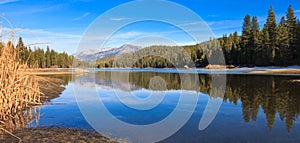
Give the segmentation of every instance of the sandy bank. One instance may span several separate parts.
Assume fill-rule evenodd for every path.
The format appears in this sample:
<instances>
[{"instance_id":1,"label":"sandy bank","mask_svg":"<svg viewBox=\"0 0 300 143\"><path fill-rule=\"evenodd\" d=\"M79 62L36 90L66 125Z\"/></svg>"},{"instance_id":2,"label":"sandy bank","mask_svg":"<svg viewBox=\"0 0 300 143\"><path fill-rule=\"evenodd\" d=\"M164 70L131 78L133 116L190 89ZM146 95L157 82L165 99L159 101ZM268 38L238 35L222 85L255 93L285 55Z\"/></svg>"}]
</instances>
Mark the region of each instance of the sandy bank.
<instances>
[{"instance_id":1,"label":"sandy bank","mask_svg":"<svg viewBox=\"0 0 300 143\"><path fill-rule=\"evenodd\" d=\"M248 73L250 74L300 74L300 69L269 69L267 70L262 70L252 71Z\"/></svg>"},{"instance_id":2,"label":"sandy bank","mask_svg":"<svg viewBox=\"0 0 300 143\"><path fill-rule=\"evenodd\" d=\"M42 69L30 69L26 70L28 74L41 75L62 75L79 74L88 73L89 71L82 69L66 68L44 68Z\"/></svg>"},{"instance_id":3,"label":"sandy bank","mask_svg":"<svg viewBox=\"0 0 300 143\"><path fill-rule=\"evenodd\" d=\"M206 66L205 69L232 69L236 67L233 65L212 65L210 64Z\"/></svg>"}]
</instances>

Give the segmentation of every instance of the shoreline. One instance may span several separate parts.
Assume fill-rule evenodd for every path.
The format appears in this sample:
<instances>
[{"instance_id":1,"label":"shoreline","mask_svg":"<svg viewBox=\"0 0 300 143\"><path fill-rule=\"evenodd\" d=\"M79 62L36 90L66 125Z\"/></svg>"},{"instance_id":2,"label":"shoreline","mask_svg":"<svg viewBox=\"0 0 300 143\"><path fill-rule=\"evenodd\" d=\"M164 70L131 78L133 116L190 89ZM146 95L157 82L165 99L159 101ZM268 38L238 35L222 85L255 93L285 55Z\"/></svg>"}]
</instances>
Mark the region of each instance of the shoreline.
<instances>
[{"instance_id":1,"label":"shoreline","mask_svg":"<svg viewBox=\"0 0 300 143\"><path fill-rule=\"evenodd\" d=\"M22 142L26 143L37 142L91 142L112 143L117 143L116 141L112 141L110 138L103 135L94 131L92 131L81 129L62 127L39 127L37 128L30 128L18 129L13 132L12 132L14 136L10 135L0 135L0 142Z\"/></svg>"},{"instance_id":2,"label":"shoreline","mask_svg":"<svg viewBox=\"0 0 300 143\"><path fill-rule=\"evenodd\" d=\"M78 74L82 74L90 72L88 70L73 68L43 68L41 69L28 69L26 70L28 74L36 75L40 76L41 75L65 75Z\"/></svg>"},{"instance_id":3,"label":"shoreline","mask_svg":"<svg viewBox=\"0 0 300 143\"><path fill-rule=\"evenodd\" d=\"M245 74L254 75L295 75L300 74L300 65L299 68L281 67L239 67L227 69L227 68L206 69L204 68L197 68L194 70L206 70L211 71L209 70L218 71L222 71L226 70L231 71L237 70L236 71L250 70L248 71L244 71ZM31 70L27 73L32 74L39 76L62 75L82 74L92 72L88 70L71 68L72 69L58 68L54 68L56 69L35 69ZM119 70L126 69L128 68L115 68L112 70ZM98 68L101 70L108 70L112 68L110 68ZM161 68L143 68L146 69L153 69L153 70L157 69L161 70ZM183 69L186 70L191 70L189 69ZM177 69L175 68L170 68L173 69Z\"/></svg>"},{"instance_id":4,"label":"shoreline","mask_svg":"<svg viewBox=\"0 0 300 143\"><path fill-rule=\"evenodd\" d=\"M84 142L92 142L115 143L117 142L104 135L95 131L88 130L75 128L71 128L60 126L54 126L48 125L50 126L38 127L34 127L24 128L20 126L12 131L7 131L4 129L0 135L0 142L24 142L26 143L33 142L79 142L77 141ZM54 77L48 77L43 75L68 75L64 72L54 71L56 72L51 71L54 73L48 74L37 75L37 79L40 89L43 94L39 96L42 104L30 106L29 108L34 108L32 107L47 105L47 103L56 98L60 96L60 95L66 88L62 86L64 82L64 80ZM23 112L29 109L23 109L22 112ZM34 72L30 74L35 74Z\"/></svg>"},{"instance_id":5,"label":"shoreline","mask_svg":"<svg viewBox=\"0 0 300 143\"><path fill-rule=\"evenodd\" d=\"M251 74L255 74L253 75L258 74L269 74L273 75L280 74L300 74L300 69L269 69L265 70L255 70L248 73Z\"/></svg>"},{"instance_id":6,"label":"shoreline","mask_svg":"<svg viewBox=\"0 0 300 143\"><path fill-rule=\"evenodd\" d=\"M44 103L49 102L53 99L59 97L59 96L65 89L65 88L61 86L64 82L62 79L57 78L53 77L49 77L37 75L37 79L39 84L40 89L43 94L44 95L40 95L42 105L44 105Z\"/></svg>"}]
</instances>

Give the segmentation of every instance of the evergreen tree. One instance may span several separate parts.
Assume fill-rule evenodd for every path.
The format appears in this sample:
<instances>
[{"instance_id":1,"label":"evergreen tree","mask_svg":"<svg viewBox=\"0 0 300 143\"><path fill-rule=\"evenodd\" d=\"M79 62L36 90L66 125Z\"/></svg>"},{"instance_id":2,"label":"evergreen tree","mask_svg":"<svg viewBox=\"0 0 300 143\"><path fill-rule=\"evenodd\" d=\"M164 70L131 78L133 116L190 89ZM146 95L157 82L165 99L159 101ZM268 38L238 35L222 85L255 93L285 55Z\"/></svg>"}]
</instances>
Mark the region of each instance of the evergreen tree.
<instances>
[{"instance_id":1,"label":"evergreen tree","mask_svg":"<svg viewBox=\"0 0 300 143\"><path fill-rule=\"evenodd\" d=\"M297 36L296 43L296 47L295 45L296 49L296 52L297 56L296 54L297 59L297 63L295 64L300 65L300 22L298 19L297 24L297 29L296 27L297 34L296 38Z\"/></svg>"},{"instance_id":2,"label":"evergreen tree","mask_svg":"<svg viewBox=\"0 0 300 143\"><path fill-rule=\"evenodd\" d=\"M235 31L233 34L233 45L232 52L231 52L233 63L231 64L238 65L240 64L241 55L240 57L241 54L239 53L241 53L240 50L240 37L239 37L237 32Z\"/></svg>"},{"instance_id":3,"label":"evergreen tree","mask_svg":"<svg viewBox=\"0 0 300 143\"><path fill-rule=\"evenodd\" d=\"M261 44L260 31L260 29L257 17L254 16L252 19L251 35L250 39L250 43L249 45L251 49L249 50L250 52L250 57L252 58L248 60L250 60L250 64L253 65L258 61L254 60L259 56L257 55L255 55L255 51L260 48Z\"/></svg>"},{"instance_id":4,"label":"evergreen tree","mask_svg":"<svg viewBox=\"0 0 300 143\"><path fill-rule=\"evenodd\" d=\"M268 12L268 16L266 24L264 25L265 31L266 29L269 36L269 40L268 45L267 45L269 49L267 49L267 53L270 63L273 64L274 62L275 55L276 53L275 54L277 39L277 31L276 33L277 27L275 13L274 13L272 5L271 5L269 10Z\"/></svg>"},{"instance_id":5,"label":"evergreen tree","mask_svg":"<svg viewBox=\"0 0 300 143\"><path fill-rule=\"evenodd\" d=\"M253 16L252 18L247 14L244 18L241 36L239 36L237 32L224 36L218 39L211 39L203 43L189 46L183 46L197 67L203 67L207 65L209 58L216 59L220 58L219 53L222 51L227 64L246 66L266 66L275 65L286 66L296 64L300 65L300 22L295 16L292 6L289 7L286 13L286 17L282 17L278 25L277 26L275 14L271 4L268 14L267 20L262 30L260 29L257 17ZM191 65L191 63L186 63L187 56L181 53L176 53L175 48L171 46L152 46L131 54L124 55L123 60L117 63L117 66L126 67L133 64L136 67L174 67L174 64L178 66ZM31 68L36 62L38 67L42 68L47 67L69 67L73 64L74 56L69 56L66 52L59 53L47 46L46 52L40 48L36 48L33 50L24 46L23 39L20 37L15 49L18 53L17 58L23 63L27 62L27 63ZM160 57L152 56L145 57L139 60L133 58L137 55L158 51L162 55L170 55L173 64L169 61ZM97 67L111 67L113 63L114 57L108 57L106 58L97 60ZM78 64L84 65L85 63L75 59ZM1 42L0 47L0 52L3 45ZM135 63L131 63L131 60L136 61ZM215 48L221 46L221 49ZM14 46L10 41L10 45Z\"/></svg>"},{"instance_id":6,"label":"evergreen tree","mask_svg":"<svg viewBox=\"0 0 300 143\"><path fill-rule=\"evenodd\" d=\"M45 57L44 50L40 48L38 48L36 52L36 54L38 62L38 67L40 68L44 68L45 66Z\"/></svg>"},{"instance_id":7,"label":"evergreen tree","mask_svg":"<svg viewBox=\"0 0 300 143\"><path fill-rule=\"evenodd\" d=\"M21 63L25 63L26 59L27 61L26 56L26 49L23 42L22 37L19 37L19 39L18 43L16 47L18 55L17 56L17 57L20 61Z\"/></svg>"},{"instance_id":8,"label":"evergreen tree","mask_svg":"<svg viewBox=\"0 0 300 143\"><path fill-rule=\"evenodd\" d=\"M35 66L35 56L33 51L32 51L30 47L29 48L29 55L28 53L29 57L28 55L29 59L28 60L28 64L29 68L31 68Z\"/></svg>"},{"instance_id":9,"label":"evergreen tree","mask_svg":"<svg viewBox=\"0 0 300 143\"><path fill-rule=\"evenodd\" d=\"M50 60L51 66L57 66L57 52L55 52L52 48L50 56Z\"/></svg>"},{"instance_id":10,"label":"evergreen tree","mask_svg":"<svg viewBox=\"0 0 300 143\"><path fill-rule=\"evenodd\" d=\"M289 42L289 33L285 18L283 17L282 17L278 26L277 35L277 43L278 51L276 53L275 64L277 65L284 66L288 65L291 60L291 56L292 58Z\"/></svg>"},{"instance_id":11,"label":"evergreen tree","mask_svg":"<svg viewBox=\"0 0 300 143\"><path fill-rule=\"evenodd\" d=\"M46 51L45 56L46 68L50 68L51 66L51 61L50 54L51 54L49 46L48 45Z\"/></svg>"},{"instance_id":12,"label":"evergreen tree","mask_svg":"<svg viewBox=\"0 0 300 143\"><path fill-rule=\"evenodd\" d=\"M250 15L247 14L244 19L242 34L241 39L241 47L242 53L241 53L242 55L241 64L246 65L248 65L250 56L250 43L251 31L252 25Z\"/></svg>"},{"instance_id":13,"label":"evergreen tree","mask_svg":"<svg viewBox=\"0 0 300 143\"><path fill-rule=\"evenodd\" d=\"M257 57L259 62L257 62L257 65L260 66L266 66L270 65L269 57L268 53L270 52L268 51L270 48L270 38L269 33L267 27L264 27L261 34L262 41L262 45L257 52L259 53L259 57Z\"/></svg>"},{"instance_id":14,"label":"evergreen tree","mask_svg":"<svg viewBox=\"0 0 300 143\"><path fill-rule=\"evenodd\" d=\"M297 42L297 21L295 16L294 13L292 6L290 5L288 8L288 10L286 14L287 23L287 27L289 39L289 45L291 48L291 52L293 53L292 57L292 61L294 61L294 63L293 63L294 65L296 61L298 56L298 50L297 50L298 48L296 44Z\"/></svg>"}]
</instances>

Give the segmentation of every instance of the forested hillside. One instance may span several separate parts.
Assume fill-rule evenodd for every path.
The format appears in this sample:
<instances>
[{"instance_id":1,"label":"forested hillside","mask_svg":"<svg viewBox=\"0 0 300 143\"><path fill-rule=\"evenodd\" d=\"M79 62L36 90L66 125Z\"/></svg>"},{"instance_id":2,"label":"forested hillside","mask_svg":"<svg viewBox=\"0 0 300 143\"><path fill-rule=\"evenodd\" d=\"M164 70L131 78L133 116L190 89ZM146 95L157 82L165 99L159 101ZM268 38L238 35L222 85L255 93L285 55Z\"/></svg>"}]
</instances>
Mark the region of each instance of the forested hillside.
<instances>
[{"instance_id":1,"label":"forested hillside","mask_svg":"<svg viewBox=\"0 0 300 143\"><path fill-rule=\"evenodd\" d=\"M285 16L281 17L280 21L276 21L276 16L272 6L270 6L266 23L261 27L256 16L251 17L249 14L246 15L242 26L242 31L240 35L236 32L222 37L217 39L211 39L210 41L195 45L187 46L183 46L196 66L197 67L203 67L209 64L207 59L213 57L213 54L222 51L227 65L244 66L279 66L300 65L300 21L295 16L292 6L289 6ZM174 47L168 46L151 46L137 51L130 55L128 54L122 55L123 61L113 65L115 57L109 57L97 60L97 67L110 67L114 66L119 67L127 67L132 59L132 56L136 55L145 55L145 53L153 52L154 54L158 51L164 54L171 54L176 58L171 62L179 63L181 59L186 59L183 55L179 53L176 55L176 51L171 52ZM163 57L152 56L148 56L135 61L132 65L134 67L156 67L160 68L169 67L175 67L168 60ZM179 65L183 67L185 65Z\"/></svg>"}]
</instances>

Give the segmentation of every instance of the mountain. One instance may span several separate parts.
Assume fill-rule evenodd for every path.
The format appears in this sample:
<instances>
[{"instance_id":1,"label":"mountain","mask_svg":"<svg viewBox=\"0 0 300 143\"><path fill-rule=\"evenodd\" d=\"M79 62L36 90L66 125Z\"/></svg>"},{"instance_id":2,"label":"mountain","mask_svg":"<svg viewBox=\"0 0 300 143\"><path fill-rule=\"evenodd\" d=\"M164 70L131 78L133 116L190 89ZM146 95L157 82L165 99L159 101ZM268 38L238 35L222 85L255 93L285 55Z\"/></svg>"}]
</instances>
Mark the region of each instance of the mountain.
<instances>
[{"instance_id":1,"label":"mountain","mask_svg":"<svg viewBox=\"0 0 300 143\"><path fill-rule=\"evenodd\" d=\"M142 48L142 47L132 45L128 44L125 44L120 47L116 48L108 48L97 50L87 50L75 53L74 56L80 60L88 62L98 59L107 57L111 56L122 55L120 54L130 53L134 52Z\"/></svg>"}]
</instances>

